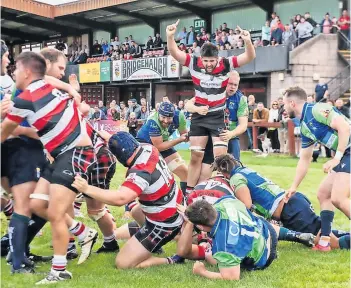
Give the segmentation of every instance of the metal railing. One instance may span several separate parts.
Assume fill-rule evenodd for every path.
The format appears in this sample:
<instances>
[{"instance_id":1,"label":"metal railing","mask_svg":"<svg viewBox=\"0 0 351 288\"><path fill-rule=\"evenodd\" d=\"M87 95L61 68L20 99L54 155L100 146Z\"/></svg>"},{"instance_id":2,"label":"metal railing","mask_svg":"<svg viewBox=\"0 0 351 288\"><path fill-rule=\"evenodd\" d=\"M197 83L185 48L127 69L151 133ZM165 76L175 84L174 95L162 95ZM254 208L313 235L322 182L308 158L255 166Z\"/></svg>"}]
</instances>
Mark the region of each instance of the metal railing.
<instances>
[{"instance_id":1,"label":"metal railing","mask_svg":"<svg viewBox=\"0 0 351 288\"><path fill-rule=\"evenodd\" d=\"M349 50L351 46L350 43L351 45L350 39L340 30L337 32L338 36L338 46L339 50ZM350 33L349 31L348 33Z\"/></svg>"},{"instance_id":2,"label":"metal railing","mask_svg":"<svg viewBox=\"0 0 351 288\"><path fill-rule=\"evenodd\" d=\"M338 74L328 82L327 82L329 94L329 99L334 100L338 99L341 95L350 89L350 65L349 65L345 68Z\"/></svg>"}]
</instances>

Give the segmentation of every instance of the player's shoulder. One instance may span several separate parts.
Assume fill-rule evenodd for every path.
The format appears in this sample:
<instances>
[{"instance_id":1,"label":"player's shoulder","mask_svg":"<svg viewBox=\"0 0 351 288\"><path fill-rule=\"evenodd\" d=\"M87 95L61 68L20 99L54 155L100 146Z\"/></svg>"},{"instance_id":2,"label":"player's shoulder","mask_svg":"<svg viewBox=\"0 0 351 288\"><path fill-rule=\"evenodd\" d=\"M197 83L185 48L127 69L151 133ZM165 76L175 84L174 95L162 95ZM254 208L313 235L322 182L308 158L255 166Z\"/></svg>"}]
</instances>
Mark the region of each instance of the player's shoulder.
<instances>
[{"instance_id":1,"label":"player's shoulder","mask_svg":"<svg viewBox=\"0 0 351 288\"><path fill-rule=\"evenodd\" d=\"M330 113L330 112L335 111L335 108L329 104L325 103L317 103L309 107L308 105L307 107L307 111L306 111L307 113L309 109L310 110L313 117L317 120L321 118L322 117L327 119Z\"/></svg>"}]
</instances>

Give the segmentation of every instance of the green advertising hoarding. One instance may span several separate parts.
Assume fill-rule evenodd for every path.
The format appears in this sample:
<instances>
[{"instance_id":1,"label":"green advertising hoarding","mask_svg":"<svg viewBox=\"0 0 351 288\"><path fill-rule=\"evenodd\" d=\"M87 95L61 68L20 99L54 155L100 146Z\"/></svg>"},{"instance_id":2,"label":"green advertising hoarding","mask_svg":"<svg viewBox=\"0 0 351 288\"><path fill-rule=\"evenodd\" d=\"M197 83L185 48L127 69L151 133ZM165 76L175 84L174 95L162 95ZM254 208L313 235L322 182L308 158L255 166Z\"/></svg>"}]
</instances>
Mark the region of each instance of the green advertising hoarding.
<instances>
[{"instance_id":1,"label":"green advertising hoarding","mask_svg":"<svg viewBox=\"0 0 351 288\"><path fill-rule=\"evenodd\" d=\"M109 62L100 62L100 82L109 82L111 79L111 62L107 61Z\"/></svg>"}]
</instances>

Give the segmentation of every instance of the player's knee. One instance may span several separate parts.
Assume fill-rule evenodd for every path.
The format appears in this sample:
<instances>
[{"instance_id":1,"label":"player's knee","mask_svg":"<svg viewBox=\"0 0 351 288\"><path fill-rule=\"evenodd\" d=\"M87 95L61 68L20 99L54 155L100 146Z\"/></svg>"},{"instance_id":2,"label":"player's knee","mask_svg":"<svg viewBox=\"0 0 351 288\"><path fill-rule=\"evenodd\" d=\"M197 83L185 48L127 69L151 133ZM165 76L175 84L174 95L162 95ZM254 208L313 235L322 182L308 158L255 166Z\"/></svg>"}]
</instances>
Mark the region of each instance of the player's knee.
<instances>
[{"instance_id":1,"label":"player's knee","mask_svg":"<svg viewBox=\"0 0 351 288\"><path fill-rule=\"evenodd\" d=\"M120 254L118 254L116 258L115 263L117 269L128 269L133 268L130 262L129 264L128 261L126 258L119 257Z\"/></svg>"},{"instance_id":2,"label":"player's knee","mask_svg":"<svg viewBox=\"0 0 351 288\"><path fill-rule=\"evenodd\" d=\"M180 157L174 159L167 164L168 167L171 172L180 171L182 171L187 170L187 169L185 165L185 161Z\"/></svg>"},{"instance_id":3,"label":"player's knee","mask_svg":"<svg viewBox=\"0 0 351 288\"><path fill-rule=\"evenodd\" d=\"M185 258L189 258L187 257L189 253L189 248L188 250L185 246L177 245L177 250L176 254L181 257Z\"/></svg>"},{"instance_id":4,"label":"player's knee","mask_svg":"<svg viewBox=\"0 0 351 288\"><path fill-rule=\"evenodd\" d=\"M347 199L342 199L341 195L340 195L336 193L334 193L333 195L332 193L331 200L332 204L337 208L341 208L340 207L342 203L342 202L346 200L347 202Z\"/></svg>"},{"instance_id":5,"label":"player's knee","mask_svg":"<svg viewBox=\"0 0 351 288\"><path fill-rule=\"evenodd\" d=\"M200 147L190 147L191 151L191 160L189 160L193 163L200 163L202 160L204 156L204 149L203 149Z\"/></svg>"},{"instance_id":6,"label":"player's knee","mask_svg":"<svg viewBox=\"0 0 351 288\"><path fill-rule=\"evenodd\" d=\"M318 192L317 197L320 203L323 203L327 201L330 201L330 196L329 194L324 192L325 191L319 191L319 194Z\"/></svg>"},{"instance_id":7,"label":"player's knee","mask_svg":"<svg viewBox=\"0 0 351 288\"><path fill-rule=\"evenodd\" d=\"M88 209L88 215L90 219L96 222L97 222L102 218L104 217L107 212L107 210L105 206L104 208L96 210L94 210Z\"/></svg>"},{"instance_id":8,"label":"player's knee","mask_svg":"<svg viewBox=\"0 0 351 288\"><path fill-rule=\"evenodd\" d=\"M30 210L34 213L46 210L48 206L49 196L44 194L34 194L34 193L30 195L30 199L29 204Z\"/></svg>"}]
</instances>

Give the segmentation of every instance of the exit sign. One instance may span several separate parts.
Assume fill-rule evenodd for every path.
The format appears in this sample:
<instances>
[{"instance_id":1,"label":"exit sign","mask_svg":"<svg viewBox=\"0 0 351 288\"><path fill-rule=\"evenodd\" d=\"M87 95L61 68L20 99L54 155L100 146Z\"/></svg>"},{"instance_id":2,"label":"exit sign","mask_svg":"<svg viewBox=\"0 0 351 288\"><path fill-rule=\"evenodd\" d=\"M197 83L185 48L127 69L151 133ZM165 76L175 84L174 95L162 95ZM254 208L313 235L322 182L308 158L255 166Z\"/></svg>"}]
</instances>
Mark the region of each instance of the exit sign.
<instances>
[{"instance_id":1,"label":"exit sign","mask_svg":"<svg viewBox=\"0 0 351 288\"><path fill-rule=\"evenodd\" d=\"M195 19L194 22L194 28L195 32L199 34L201 29L201 28L205 28L206 31L206 21L201 19Z\"/></svg>"}]
</instances>

